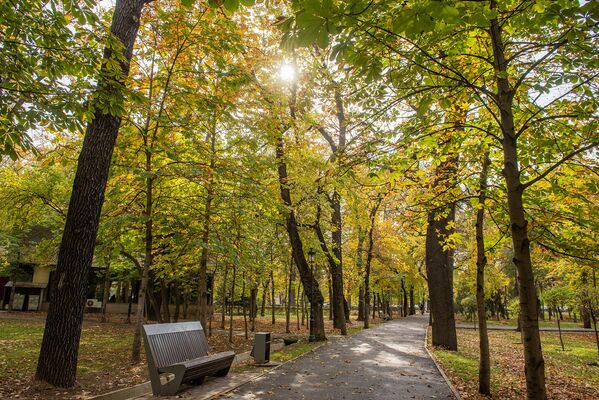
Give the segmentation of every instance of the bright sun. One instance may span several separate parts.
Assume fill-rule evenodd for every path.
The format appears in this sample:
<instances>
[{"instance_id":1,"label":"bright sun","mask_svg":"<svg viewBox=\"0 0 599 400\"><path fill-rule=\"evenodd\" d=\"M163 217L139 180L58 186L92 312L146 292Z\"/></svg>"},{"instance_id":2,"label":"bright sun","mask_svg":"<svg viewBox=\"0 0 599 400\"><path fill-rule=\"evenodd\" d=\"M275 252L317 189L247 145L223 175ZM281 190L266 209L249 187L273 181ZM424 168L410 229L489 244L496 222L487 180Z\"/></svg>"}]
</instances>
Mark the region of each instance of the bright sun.
<instances>
[{"instance_id":1,"label":"bright sun","mask_svg":"<svg viewBox=\"0 0 599 400\"><path fill-rule=\"evenodd\" d=\"M296 76L296 72L294 66L291 64L286 63L281 65L279 72L279 76L281 80L287 82L291 82L294 80Z\"/></svg>"}]
</instances>

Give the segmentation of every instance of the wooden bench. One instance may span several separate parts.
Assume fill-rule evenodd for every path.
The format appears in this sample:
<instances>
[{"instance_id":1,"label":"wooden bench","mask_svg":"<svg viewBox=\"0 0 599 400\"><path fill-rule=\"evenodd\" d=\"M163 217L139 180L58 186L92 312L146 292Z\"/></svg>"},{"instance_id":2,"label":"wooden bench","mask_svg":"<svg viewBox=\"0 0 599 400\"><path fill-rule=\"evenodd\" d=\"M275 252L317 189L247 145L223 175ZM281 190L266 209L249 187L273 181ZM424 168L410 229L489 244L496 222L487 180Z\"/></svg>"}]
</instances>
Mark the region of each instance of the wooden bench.
<instances>
[{"instance_id":1,"label":"wooden bench","mask_svg":"<svg viewBox=\"0 0 599 400\"><path fill-rule=\"evenodd\" d=\"M212 375L217 376L226 376L236 354L231 351L208 355L208 343L202 327L199 321L192 322L172 323L143 325L143 333L146 353L153 395L175 395L182 383L201 384L206 376ZM173 374L174 378L163 384L161 380L161 374Z\"/></svg>"}]
</instances>

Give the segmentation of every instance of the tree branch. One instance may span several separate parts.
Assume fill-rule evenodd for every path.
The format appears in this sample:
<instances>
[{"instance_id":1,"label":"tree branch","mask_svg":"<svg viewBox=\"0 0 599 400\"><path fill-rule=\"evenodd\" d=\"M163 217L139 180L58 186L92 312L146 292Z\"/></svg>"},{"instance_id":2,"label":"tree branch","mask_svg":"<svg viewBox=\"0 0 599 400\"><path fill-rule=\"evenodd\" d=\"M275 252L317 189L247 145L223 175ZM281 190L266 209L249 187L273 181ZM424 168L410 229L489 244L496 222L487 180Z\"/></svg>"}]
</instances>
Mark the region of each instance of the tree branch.
<instances>
[{"instance_id":1,"label":"tree branch","mask_svg":"<svg viewBox=\"0 0 599 400\"><path fill-rule=\"evenodd\" d=\"M576 155L599 145L599 142L593 142L588 145L580 148L570 153L554 164L545 171L539 175L535 178L527 182L522 184L522 188L523 190L543 179L549 174L565 162Z\"/></svg>"}]
</instances>

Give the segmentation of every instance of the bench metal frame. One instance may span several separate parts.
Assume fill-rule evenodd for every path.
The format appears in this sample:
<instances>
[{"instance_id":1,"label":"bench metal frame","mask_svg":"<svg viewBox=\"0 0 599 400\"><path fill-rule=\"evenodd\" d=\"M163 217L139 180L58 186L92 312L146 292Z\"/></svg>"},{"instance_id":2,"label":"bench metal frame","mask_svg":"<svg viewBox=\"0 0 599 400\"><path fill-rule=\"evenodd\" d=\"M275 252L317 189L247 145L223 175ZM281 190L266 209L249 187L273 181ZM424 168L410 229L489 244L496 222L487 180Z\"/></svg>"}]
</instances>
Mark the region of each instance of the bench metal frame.
<instances>
[{"instance_id":1,"label":"bench metal frame","mask_svg":"<svg viewBox=\"0 0 599 400\"><path fill-rule=\"evenodd\" d=\"M234 359L235 353L231 351L208 355L208 343L203 329L199 321L172 323L143 325L143 336L153 395L173 395L177 393L182 383L188 382L194 384L201 384L206 376L212 375L217 376L226 376ZM163 384L161 380L161 374L173 374L174 378Z\"/></svg>"}]
</instances>

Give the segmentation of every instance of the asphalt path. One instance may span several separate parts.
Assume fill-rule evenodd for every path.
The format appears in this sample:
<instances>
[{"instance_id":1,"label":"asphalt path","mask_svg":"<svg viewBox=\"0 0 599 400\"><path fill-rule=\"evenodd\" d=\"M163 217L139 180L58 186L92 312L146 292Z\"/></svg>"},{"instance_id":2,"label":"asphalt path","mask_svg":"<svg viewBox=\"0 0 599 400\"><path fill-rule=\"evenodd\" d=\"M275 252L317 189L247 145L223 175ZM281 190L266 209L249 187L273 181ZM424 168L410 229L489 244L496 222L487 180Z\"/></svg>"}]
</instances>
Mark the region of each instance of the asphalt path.
<instances>
[{"instance_id":1,"label":"asphalt path","mask_svg":"<svg viewBox=\"0 0 599 400\"><path fill-rule=\"evenodd\" d=\"M302 399L316 400L373 399L443 399L454 398L451 391L424 348L425 331L428 323L428 316L413 316L388 322L350 337L333 340L313 352L287 363L255 380L221 397L225 398L249 400L260 399L279 400Z\"/></svg>"}]
</instances>

